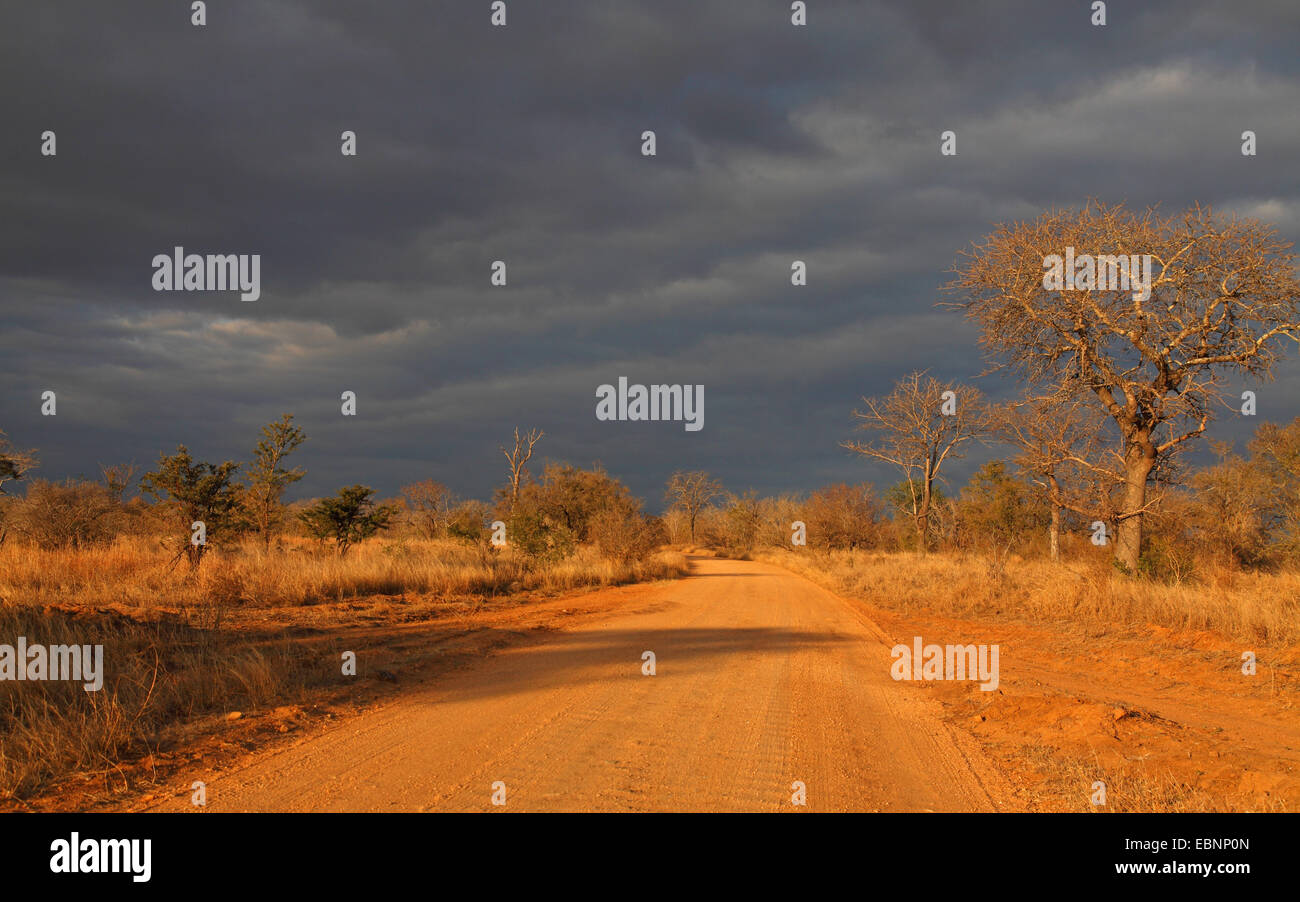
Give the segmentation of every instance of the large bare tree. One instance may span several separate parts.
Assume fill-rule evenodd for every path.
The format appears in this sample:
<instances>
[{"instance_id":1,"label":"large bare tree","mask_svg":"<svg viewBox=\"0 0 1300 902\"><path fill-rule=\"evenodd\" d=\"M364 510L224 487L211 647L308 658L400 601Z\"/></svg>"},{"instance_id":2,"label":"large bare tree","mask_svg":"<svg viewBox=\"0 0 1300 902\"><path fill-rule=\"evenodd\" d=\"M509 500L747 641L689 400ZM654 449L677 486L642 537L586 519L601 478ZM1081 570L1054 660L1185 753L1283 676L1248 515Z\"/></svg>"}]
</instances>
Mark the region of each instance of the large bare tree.
<instances>
[{"instance_id":1,"label":"large bare tree","mask_svg":"<svg viewBox=\"0 0 1300 902\"><path fill-rule=\"evenodd\" d=\"M1117 205L1090 203L1081 210L1050 211L1035 221L1000 225L986 240L960 256L949 289L965 297L958 305L982 328L982 343L997 366L1011 368L1024 382L1065 398L1091 393L1117 427L1124 479L1117 520L1116 560L1129 569L1137 569L1153 471L1206 429L1224 395L1228 378L1269 379L1282 339L1295 340L1300 329L1300 292L1289 242L1280 241L1272 227L1251 219L1226 218L1198 205L1181 215L1162 217L1153 209L1135 213ZM1149 285L1134 284L1132 266L1128 285L1110 260L1151 257ZM1073 259L1074 271L1059 285L1060 261Z\"/></svg>"},{"instance_id":2,"label":"large bare tree","mask_svg":"<svg viewBox=\"0 0 1300 902\"><path fill-rule=\"evenodd\" d=\"M674 507L683 511L688 519L691 540L693 544L696 537L696 524L699 513L709 502L723 494L722 484L703 471L676 471L670 478L667 484L665 498Z\"/></svg>"},{"instance_id":3,"label":"large bare tree","mask_svg":"<svg viewBox=\"0 0 1300 902\"><path fill-rule=\"evenodd\" d=\"M854 416L860 420L859 429L878 434L874 442L848 441L843 446L857 453L894 465L902 471L910 502L910 513L916 528L919 548L924 552L929 546L929 529L936 483L941 482L942 467L948 462L963 457L965 445L986 435L990 426L989 407L979 390L957 383L941 382L918 370L897 381L893 391L887 396L863 399L865 410L855 411Z\"/></svg>"}]
</instances>

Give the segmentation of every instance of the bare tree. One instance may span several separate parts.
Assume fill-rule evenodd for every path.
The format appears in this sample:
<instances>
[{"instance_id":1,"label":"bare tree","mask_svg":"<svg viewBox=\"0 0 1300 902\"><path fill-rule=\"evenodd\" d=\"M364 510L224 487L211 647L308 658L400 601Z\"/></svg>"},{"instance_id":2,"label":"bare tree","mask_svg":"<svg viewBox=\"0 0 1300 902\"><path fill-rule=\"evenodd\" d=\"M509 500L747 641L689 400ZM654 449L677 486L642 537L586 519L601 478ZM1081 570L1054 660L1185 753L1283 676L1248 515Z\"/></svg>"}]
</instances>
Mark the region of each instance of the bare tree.
<instances>
[{"instance_id":1,"label":"bare tree","mask_svg":"<svg viewBox=\"0 0 1300 902\"><path fill-rule=\"evenodd\" d=\"M903 472L910 505L909 512L915 525L920 550L927 551L935 483L940 482L943 465L964 455L963 445L986 436L990 423L989 408L978 389L954 383L939 382L921 370L902 378L888 396L863 399L866 411L855 411L854 416L861 420L858 429L877 433L880 437L873 443L846 441L843 446L859 454L894 465Z\"/></svg>"},{"instance_id":2,"label":"bare tree","mask_svg":"<svg viewBox=\"0 0 1300 902\"><path fill-rule=\"evenodd\" d=\"M456 501L447 486L433 480L427 479L401 487L401 494L412 514L413 518L420 533L426 538L433 539L445 536L453 516Z\"/></svg>"},{"instance_id":3,"label":"bare tree","mask_svg":"<svg viewBox=\"0 0 1300 902\"><path fill-rule=\"evenodd\" d=\"M1024 398L993 410L993 431L997 437L1019 449L1016 462L1020 469L1043 494L1050 508L1049 547L1051 560L1058 560L1063 510L1069 510L1087 517L1100 516L1098 500L1123 481L1123 470L1106 464L1101 455L1104 437L1095 403L1089 404L1087 399L1040 396Z\"/></svg>"},{"instance_id":4,"label":"bare tree","mask_svg":"<svg viewBox=\"0 0 1300 902\"><path fill-rule=\"evenodd\" d=\"M107 465L101 464L102 484L116 505L121 505L127 488L133 483L137 467L134 463L122 463L124 464Z\"/></svg>"},{"instance_id":5,"label":"bare tree","mask_svg":"<svg viewBox=\"0 0 1300 902\"><path fill-rule=\"evenodd\" d=\"M694 544L696 537L696 524L700 511L714 499L723 495L722 484L703 471L676 471L669 479L664 499L669 501L671 506L682 510L688 519L691 541Z\"/></svg>"},{"instance_id":6,"label":"bare tree","mask_svg":"<svg viewBox=\"0 0 1300 902\"><path fill-rule=\"evenodd\" d=\"M1157 466L1205 431L1215 403L1223 401L1226 376L1270 379L1279 342L1300 333L1300 293L1289 243L1278 239L1273 228L1252 219L1223 218L1198 205L1181 216L1159 217L1153 208L1137 214L1122 207L1091 203L1079 211L1051 211L1033 222L1000 225L983 243L962 254L948 289L966 295L959 306L982 327L982 343L1000 368L1008 367L1027 383L1066 397L1093 394L1118 428L1124 478L1114 555L1125 568L1136 569L1140 559L1143 517L1149 507L1148 489ZM1057 259L1079 253L1066 291L1052 281ZM1150 255L1149 285L1134 284L1132 261ZM1125 254L1128 284L1115 264Z\"/></svg>"},{"instance_id":7,"label":"bare tree","mask_svg":"<svg viewBox=\"0 0 1300 902\"><path fill-rule=\"evenodd\" d=\"M504 446L500 449L508 461L510 473L508 502L511 510L518 499L520 487L526 475L526 465L533 455L534 447L545 434L534 428L521 438L518 427L515 427L513 449L508 452Z\"/></svg>"}]
</instances>

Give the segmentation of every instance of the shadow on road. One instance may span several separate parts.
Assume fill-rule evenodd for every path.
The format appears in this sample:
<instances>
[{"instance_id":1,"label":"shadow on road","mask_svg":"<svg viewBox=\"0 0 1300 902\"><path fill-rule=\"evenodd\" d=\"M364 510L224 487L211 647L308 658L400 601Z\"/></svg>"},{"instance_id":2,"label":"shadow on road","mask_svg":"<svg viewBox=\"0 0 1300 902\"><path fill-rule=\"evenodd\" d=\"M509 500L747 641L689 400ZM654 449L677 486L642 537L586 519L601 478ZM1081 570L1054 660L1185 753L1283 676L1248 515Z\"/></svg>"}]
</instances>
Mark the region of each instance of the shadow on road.
<instances>
[{"instance_id":1,"label":"shadow on road","mask_svg":"<svg viewBox=\"0 0 1300 902\"><path fill-rule=\"evenodd\" d=\"M444 702L513 694L560 686L571 686L620 680L669 680L706 670L713 672L726 669L736 659L775 656L785 658L795 650L855 641L853 636L826 631L810 631L763 627L687 628L588 631L556 633L548 632L526 638L507 630L500 630L503 651L489 659L471 665L474 672L440 681L435 688ZM651 650L656 655L656 676L642 675L642 653Z\"/></svg>"}]
</instances>

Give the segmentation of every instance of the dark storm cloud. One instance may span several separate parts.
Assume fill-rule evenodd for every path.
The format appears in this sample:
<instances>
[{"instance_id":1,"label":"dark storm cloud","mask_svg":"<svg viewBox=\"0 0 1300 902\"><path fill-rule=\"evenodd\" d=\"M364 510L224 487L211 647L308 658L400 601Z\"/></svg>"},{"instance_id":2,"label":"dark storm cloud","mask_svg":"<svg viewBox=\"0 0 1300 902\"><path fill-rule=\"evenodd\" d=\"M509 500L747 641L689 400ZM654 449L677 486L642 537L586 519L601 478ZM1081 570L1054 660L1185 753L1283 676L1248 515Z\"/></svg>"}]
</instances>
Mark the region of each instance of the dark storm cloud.
<instances>
[{"instance_id":1,"label":"dark storm cloud","mask_svg":"<svg viewBox=\"0 0 1300 902\"><path fill-rule=\"evenodd\" d=\"M790 27L787 2L509 2L510 26L491 29L485 4L211 2L205 29L189 25L188 4L8 4L0 37L5 128L0 135L1 424L19 444L42 448L43 476L94 472L97 461L149 461L182 440L205 458L246 458L259 424L292 410L312 439L302 452L308 495L361 479L389 493L406 481L433 475L464 493L485 496L499 479L497 446L516 425L545 428L544 457L604 464L656 504L664 477L679 467L714 469L731 487L802 491L831 480L892 479L841 451L857 402L913 368L969 380L984 369L970 326L934 305L957 252L1001 222L1095 197L1175 210L1197 201L1265 218L1293 240L1300 225L1293 168L1300 153L1296 43L1300 19L1292 3L1110 3L1107 27L1088 25L1088 3L810 3L808 28ZM178 244L193 252L262 254L263 298L252 304L230 294L152 292L150 259ZM677 424L596 422L594 387L624 375L639 381L705 384L705 430L688 434ZM1289 363L1260 396L1263 415L1290 419L1297 368ZM59 391L59 416L39 417L39 394ZM789 286L791 260L808 261L809 286ZM958 132L958 156L939 157L939 132ZM341 391L357 391L360 416L339 416ZM38 135L57 130L59 156L40 157ZM1242 130L1259 133L1259 157L1239 155ZM357 131L359 156L340 156L339 132ZM487 284L495 259L509 264L509 287ZM640 156L640 134L657 132L658 157ZM1222 435L1244 436L1241 423L1223 423ZM984 379L995 396L1012 387Z\"/></svg>"}]
</instances>

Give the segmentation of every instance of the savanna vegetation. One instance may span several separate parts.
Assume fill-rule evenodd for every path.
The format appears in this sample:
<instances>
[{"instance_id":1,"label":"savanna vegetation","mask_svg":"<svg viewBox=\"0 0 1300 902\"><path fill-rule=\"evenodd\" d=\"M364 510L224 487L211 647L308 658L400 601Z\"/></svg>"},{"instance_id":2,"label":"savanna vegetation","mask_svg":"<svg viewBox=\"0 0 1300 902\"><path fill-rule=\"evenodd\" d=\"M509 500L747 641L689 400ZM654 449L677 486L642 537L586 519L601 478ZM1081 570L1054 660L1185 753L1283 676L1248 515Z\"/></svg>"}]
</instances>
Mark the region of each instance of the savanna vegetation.
<instances>
[{"instance_id":1,"label":"savanna vegetation","mask_svg":"<svg viewBox=\"0 0 1300 902\"><path fill-rule=\"evenodd\" d=\"M365 484L342 486L331 496L285 503L284 492L306 474L296 463L307 437L288 414L263 428L248 462L200 460L183 444L138 476L135 466L105 466L98 481L39 479L39 452L17 447L0 432L0 638L52 645L105 645L105 686L92 694L69 682L0 683L0 799L19 800L69 772L113 774L117 762L167 746L190 723L210 715L283 703L344 680L338 661L356 609L382 611L382 620L431 621L496 600L680 575L686 568L684 556L664 549L664 529L618 479L601 469L549 463L534 477L527 465L542 433L517 434L503 488L489 501L459 498L431 478L404 487L398 497L382 500Z\"/></svg>"}]
</instances>

